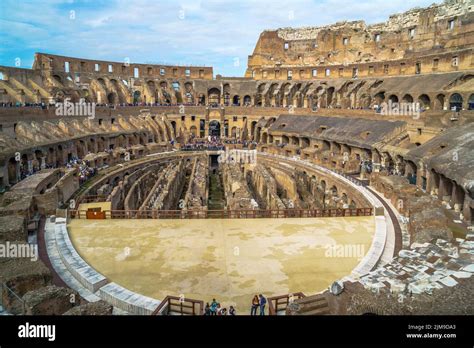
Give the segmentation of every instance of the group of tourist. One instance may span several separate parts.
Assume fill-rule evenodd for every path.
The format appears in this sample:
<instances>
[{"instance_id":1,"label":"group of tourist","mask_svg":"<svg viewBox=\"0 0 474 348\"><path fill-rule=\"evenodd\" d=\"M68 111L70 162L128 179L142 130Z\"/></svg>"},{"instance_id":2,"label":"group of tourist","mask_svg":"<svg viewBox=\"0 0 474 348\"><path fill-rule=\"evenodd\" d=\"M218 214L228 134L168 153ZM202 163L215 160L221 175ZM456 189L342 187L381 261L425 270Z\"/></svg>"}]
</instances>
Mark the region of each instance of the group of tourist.
<instances>
[{"instance_id":1,"label":"group of tourist","mask_svg":"<svg viewBox=\"0 0 474 348\"><path fill-rule=\"evenodd\" d=\"M221 304L214 298L211 303L207 302L204 311L204 315L208 316L212 316L214 315L218 316L223 315L229 315L233 316L236 315L236 311L234 307L230 305L229 309L221 307ZM265 315L265 308L267 303L267 299L261 294L257 295L254 295L253 299L252 299L250 315L252 316L261 315Z\"/></svg>"},{"instance_id":2,"label":"group of tourist","mask_svg":"<svg viewBox=\"0 0 474 348\"><path fill-rule=\"evenodd\" d=\"M257 312L259 308L259 315L265 315L265 309L267 301L265 297L261 294L257 295L254 295L253 299L252 300L251 311L250 315L257 315Z\"/></svg>"},{"instance_id":3,"label":"group of tourist","mask_svg":"<svg viewBox=\"0 0 474 348\"><path fill-rule=\"evenodd\" d=\"M96 168L90 167L90 163L88 161L82 160L74 156L72 156L72 158L66 163L66 167L69 168L77 168L80 185L81 185L86 182L89 178L93 177L96 173Z\"/></svg>"},{"instance_id":4,"label":"group of tourist","mask_svg":"<svg viewBox=\"0 0 474 348\"><path fill-rule=\"evenodd\" d=\"M37 108L46 109L48 108L48 104L42 103L25 103L15 102L17 103L9 102L2 102L1 104L0 102L0 107L7 108L20 107L24 107Z\"/></svg>"},{"instance_id":5,"label":"group of tourist","mask_svg":"<svg viewBox=\"0 0 474 348\"><path fill-rule=\"evenodd\" d=\"M216 151L219 150L223 150L224 146L220 138L216 136L209 136L205 139L196 138L193 134L189 140L182 148L183 150L187 151L210 150Z\"/></svg>"},{"instance_id":6,"label":"group of tourist","mask_svg":"<svg viewBox=\"0 0 474 348\"><path fill-rule=\"evenodd\" d=\"M236 315L236 311L234 307L232 306L231 305L227 311L227 308L222 308L220 303L216 301L215 297L211 303L207 302L204 311L204 315L213 316L211 315L222 316L229 315L234 316Z\"/></svg>"}]
</instances>

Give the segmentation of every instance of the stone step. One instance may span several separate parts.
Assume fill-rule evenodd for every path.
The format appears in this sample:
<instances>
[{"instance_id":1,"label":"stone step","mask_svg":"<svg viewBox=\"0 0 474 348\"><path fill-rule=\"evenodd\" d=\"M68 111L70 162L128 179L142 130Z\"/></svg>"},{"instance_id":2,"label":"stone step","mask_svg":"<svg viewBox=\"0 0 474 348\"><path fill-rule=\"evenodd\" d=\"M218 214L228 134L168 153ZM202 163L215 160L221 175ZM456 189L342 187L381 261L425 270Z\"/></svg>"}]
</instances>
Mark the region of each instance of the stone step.
<instances>
[{"instance_id":1,"label":"stone step","mask_svg":"<svg viewBox=\"0 0 474 348\"><path fill-rule=\"evenodd\" d=\"M326 315L330 314L329 306L324 308L320 308L306 312L302 312L301 315Z\"/></svg>"},{"instance_id":2,"label":"stone step","mask_svg":"<svg viewBox=\"0 0 474 348\"><path fill-rule=\"evenodd\" d=\"M323 295L319 294L317 295L313 295L302 298L295 300L295 303L302 304L304 304L314 302L322 301L326 302L326 298Z\"/></svg>"},{"instance_id":3,"label":"stone step","mask_svg":"<svg viewBox=\"0 0 474 348\"><path fill-rule=\"evenodd\" d=\"M329 308L328 303L325 301L316 301L318 302L313 302L305 304L304 306L300 307L301 308L299 312L302 314L304 314L312 312L316 310L327 309Z\"/></svg>"}]
</instances>

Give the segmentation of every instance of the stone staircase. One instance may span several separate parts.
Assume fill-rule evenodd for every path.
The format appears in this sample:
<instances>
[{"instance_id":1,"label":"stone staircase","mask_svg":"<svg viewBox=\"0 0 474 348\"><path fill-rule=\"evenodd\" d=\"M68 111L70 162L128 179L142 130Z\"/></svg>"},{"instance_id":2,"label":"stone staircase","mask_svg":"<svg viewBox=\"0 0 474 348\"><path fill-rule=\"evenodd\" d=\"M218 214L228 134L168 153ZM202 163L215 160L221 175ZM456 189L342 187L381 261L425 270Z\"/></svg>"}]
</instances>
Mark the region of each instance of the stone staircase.
<instances>
[{"instance_id":1,"label":"stone staircase","mask_svg":"<svg viewBox=\"0 0 474 348\"><path fill-rule=\"evenodd\" d=\"M291 307L294 308L293 312L297 315L326 315L330 314L329 305L324 295L320 294L309 296L302 298L296 299Z\"/></svg>"}]
</instances>

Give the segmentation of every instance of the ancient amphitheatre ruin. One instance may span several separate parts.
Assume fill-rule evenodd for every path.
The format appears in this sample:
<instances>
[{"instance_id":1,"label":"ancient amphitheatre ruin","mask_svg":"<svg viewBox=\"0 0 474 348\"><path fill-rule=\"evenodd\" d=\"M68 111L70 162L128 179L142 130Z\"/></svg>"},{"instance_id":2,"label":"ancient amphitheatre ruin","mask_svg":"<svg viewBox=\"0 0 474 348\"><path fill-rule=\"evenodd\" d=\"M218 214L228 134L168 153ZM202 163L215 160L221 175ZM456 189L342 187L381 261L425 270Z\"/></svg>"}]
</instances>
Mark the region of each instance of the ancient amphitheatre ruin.
<instances>
[{"instance_id":1,"label":"ancient amphitheatre ruin","mask_svg":"<svg viewBox=\"0 0 474 348\"><path fill-rule=\"evenodd\" d=\"M245 77L214 76L212 67L158 65L92 60L36 52L32 69L0 66L0 256L1 314L69 314L202 315L205 303L215 297L241 314L248 314L253 294L262 293L268 298L267 315L473 314L474 231L474 9L470 0L447 0L441 3L391 16L384 23L369 25L362 21L337 23L329 26L267 30L261 34L248 61ZM11 252L32 245L40 253L37 259L21 257Z\"/></svg>"}]
</instances>

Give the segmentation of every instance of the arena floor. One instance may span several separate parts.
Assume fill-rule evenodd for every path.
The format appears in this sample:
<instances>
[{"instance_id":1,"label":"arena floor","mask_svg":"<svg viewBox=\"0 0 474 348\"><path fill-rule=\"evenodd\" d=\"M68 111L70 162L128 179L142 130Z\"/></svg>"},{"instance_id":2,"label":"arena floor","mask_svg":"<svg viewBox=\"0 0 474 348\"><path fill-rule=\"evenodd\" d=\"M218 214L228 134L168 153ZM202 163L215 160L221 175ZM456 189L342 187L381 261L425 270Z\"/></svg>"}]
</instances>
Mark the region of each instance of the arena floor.
<instances>
[{"instance_id":1,"label":"arena floor","mask_svg":"<svg viewBox=\"0 0 474 348\"><path fill-rule=\"evenodd\" d=\"M161 300L166 294L210 301L215 297L223 307L235 306L239 314L248 314L253 294L262 293L267 296L279 295L300 291L308 295L324 290L334 281L350 273L369 249L375 226L374 217L354 217L348 218L274 219L249 219L227 220L214 219L190 220L95 220L73 219L68 227L71 239L79 253L91 266L111 280L133 291ZM345 245L345 254L339 254Z\"/></svg>"}]
</instances>

